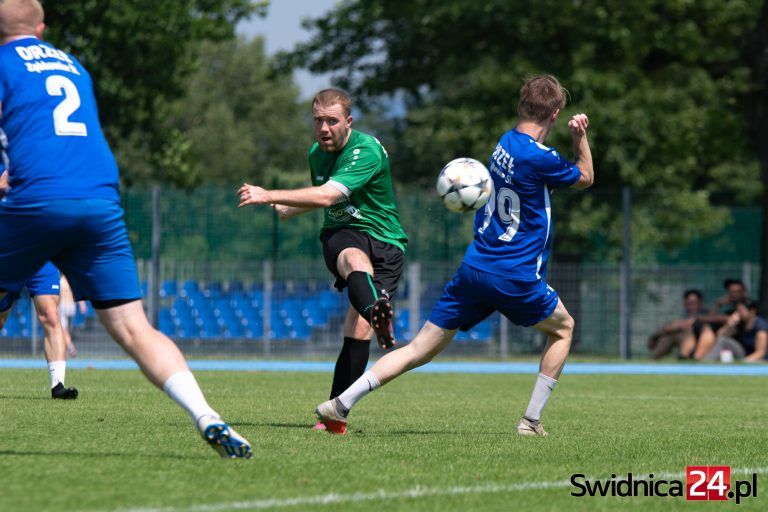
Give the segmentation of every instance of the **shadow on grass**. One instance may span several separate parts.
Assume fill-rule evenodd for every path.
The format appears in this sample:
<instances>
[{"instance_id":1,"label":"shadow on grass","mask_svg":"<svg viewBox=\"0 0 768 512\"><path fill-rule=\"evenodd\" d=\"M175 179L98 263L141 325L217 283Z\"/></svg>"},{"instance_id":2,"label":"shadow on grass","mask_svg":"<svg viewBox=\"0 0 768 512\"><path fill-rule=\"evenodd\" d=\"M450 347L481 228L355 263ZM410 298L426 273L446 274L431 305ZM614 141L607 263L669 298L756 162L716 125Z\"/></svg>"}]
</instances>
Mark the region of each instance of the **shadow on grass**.
<instances>
[{"instance_id":1,"label":"shadow on grass","mask_svg":"<svg viewBox=\"0 0 768 512\"><path fill-rule=\"evenodd\" d=\"M229 424L235 428L244 427L262 427L285 428L305 429L309 430L314 426L314 422L306 421L308 422L230 422Z\"/></svg>"},{"instance_id":2,"label":"shadow on grass","mask_svg":"<svg viewBox=\"0 0 768 512\"><path fill-rule=\"evenodd\" d=\"M143 458L153 460L161 459L184 460L216 459L215 454L211 456L201 455L161 454L156 452L151 454L143 454L128 452L119 453L117 452L98 452L54 451L38 452L26 450L0 450L0 456L39 457L93 457L136 458Z\"/></svg>"},{"instance_id":3,"label":"shadow on grass","mask_svg":"<svg viewBox=\"0 0 768 512\"><path fill-rule=\"evenodd\" d=\"M53 401L50 396L24 396L2 395L0 393L0 400L21 400L25 401L34 400L44 400Z\"/></svg>"}]
</instances>

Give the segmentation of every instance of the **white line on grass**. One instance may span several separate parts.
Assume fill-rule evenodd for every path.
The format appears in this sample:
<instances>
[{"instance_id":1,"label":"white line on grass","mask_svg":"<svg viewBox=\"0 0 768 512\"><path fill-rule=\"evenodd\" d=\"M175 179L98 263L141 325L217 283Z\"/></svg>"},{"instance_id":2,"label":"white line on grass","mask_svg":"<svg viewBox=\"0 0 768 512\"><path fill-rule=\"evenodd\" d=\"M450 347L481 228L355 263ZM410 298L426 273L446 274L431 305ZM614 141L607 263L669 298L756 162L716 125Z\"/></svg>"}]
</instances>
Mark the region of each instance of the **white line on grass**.
<instances>
[{"instance_id":1,"label":"white line on grass","mask_svg":"<svg viewBox=\"0 0 768 512\"><path fill-rule=\"evenodd\" d=\"M571 484L570 479L561 481L529 482L514 484L491 484L475 486L461 486L441 488L417 486L408 490L394 492L383 490L370 493L352 493L346 494L332 493L320 495L291 498L275 498L256 500L194 505L187 507L153 507L120 509L121 512L216 512L228 510L261 510L299 506L322 505L331 505L379 500L411 499L425 497L459 495L505 493L558 488L568 488ZM641 472L637 474L632 472L634 481L647 479L642 475L653 474L655 482L661 479L683 478L686 473ZM758 467L754 468L731 468L731 475L758 473L756 474L768 474L768 467ZM616 481L623 479L627 475L617 475Z\"/></svg>"}]
</instances>

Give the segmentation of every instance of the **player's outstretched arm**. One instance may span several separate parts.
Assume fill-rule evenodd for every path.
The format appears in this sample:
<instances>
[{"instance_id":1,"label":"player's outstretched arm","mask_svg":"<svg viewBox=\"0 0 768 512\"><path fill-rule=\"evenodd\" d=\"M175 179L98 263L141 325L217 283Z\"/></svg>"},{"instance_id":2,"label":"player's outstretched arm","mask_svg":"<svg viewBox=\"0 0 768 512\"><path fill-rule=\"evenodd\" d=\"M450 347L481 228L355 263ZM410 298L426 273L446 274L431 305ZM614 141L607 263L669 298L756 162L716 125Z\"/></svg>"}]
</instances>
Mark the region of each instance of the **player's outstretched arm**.
<instances>
[{"instance_id":1,"label":"player's outstretched arm","mask_svg":"<svg viewBox=\"0 0 768 512\"><path fill-rule=\"evenodd\" d=\"M344 197L343 193L332 185L327 184L291 190L270 190L244 183L238 191L240 202L238 206L274 204L309 209L329 207Z\"/></svg>"},{"instance_id":2,"label":"player's outstretched arm","mask_svg":"<svg viewBox=\"0 0 768 512\"><path fill-rule=\"evenodd\" d=\"M573 188L582 189L590 188L594 181L594 172L591 152L587 137L586 131L589 124L588 117L584 114L575 114L568 123L568 127L571 133L573 149L575 156L575 163L582 175L578 182L573 185Z\"/></svg>"}]
</instances>

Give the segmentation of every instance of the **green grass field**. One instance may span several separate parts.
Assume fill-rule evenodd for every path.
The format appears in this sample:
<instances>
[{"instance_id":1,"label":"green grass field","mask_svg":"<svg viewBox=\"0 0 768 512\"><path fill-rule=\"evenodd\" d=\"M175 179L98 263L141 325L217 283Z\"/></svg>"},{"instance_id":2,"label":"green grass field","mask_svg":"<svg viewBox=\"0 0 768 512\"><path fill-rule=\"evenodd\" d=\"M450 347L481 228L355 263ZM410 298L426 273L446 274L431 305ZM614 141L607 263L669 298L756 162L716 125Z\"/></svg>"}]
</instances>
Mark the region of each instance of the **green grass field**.
<instances>
[{"instance_id":1,"label":"green grass field","mask_svg":"<svg viewBox=\"0 0 768 512\"><path fill-rule=\"evenodd\" d=\"M514 433L515 423L526 406L534 375L407 375L362 400L350 417L350 435L339 437L312 430L314 405L326 397L330 374L198 372L197 376L211 403L256 446L250 461L221 460L199 437L185 413L135 371L71 370L67 384L79 386L82 396L75 402L55 402L49 399L46 370L3 370L0 374L0 482L0 511L69 511L126 510L149 512L253 510L341 510L345 511L448 510L722 510L736 507L735 502L690 502L675 497L572 497L571 474L584 473L591 479L655 475L683 480L686 465L729 465L733 468L756 468L760 495L742 501L739 510L768 510L768 379L761 377L563 376L545 411L544 424L551 434L549 438L521 438ZM745 471L733 479L750 479Z\"/></svg>"}]
</instances>

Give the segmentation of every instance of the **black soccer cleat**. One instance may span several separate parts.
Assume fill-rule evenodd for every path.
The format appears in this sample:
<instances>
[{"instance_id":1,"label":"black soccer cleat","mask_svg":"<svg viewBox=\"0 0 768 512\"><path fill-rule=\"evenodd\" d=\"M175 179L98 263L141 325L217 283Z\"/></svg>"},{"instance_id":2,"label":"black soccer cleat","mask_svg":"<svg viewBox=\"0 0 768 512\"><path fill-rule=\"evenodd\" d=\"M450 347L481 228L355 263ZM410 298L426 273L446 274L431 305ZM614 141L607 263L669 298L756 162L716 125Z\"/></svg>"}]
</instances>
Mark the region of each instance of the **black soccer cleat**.
<instances>
[{"instance_id":1,"label":"black soccer cleat","mask_svg":"<svg viewBox=\"0 0 768 512\"><path fill-rule=\"evenodd\" d=\"M59 382L55 387L51 389L52 399L75 400L78 396L78 392L77 388L73 387L65 388L63 384Z\"/></svg>"},{"instance_id":2,"label":"black soccer cleat","mask_svg":"<svg viewBox=\"0 0 768 512\"><path fill-rule=\"evenodd\" d=\"M396 344L392 321L394 315L394 311L390 302L386 297L380 297L374 304L371 310L370 323L377 337L379 345L384 349L390 348Z\"/></svg>"}]
</instances>

